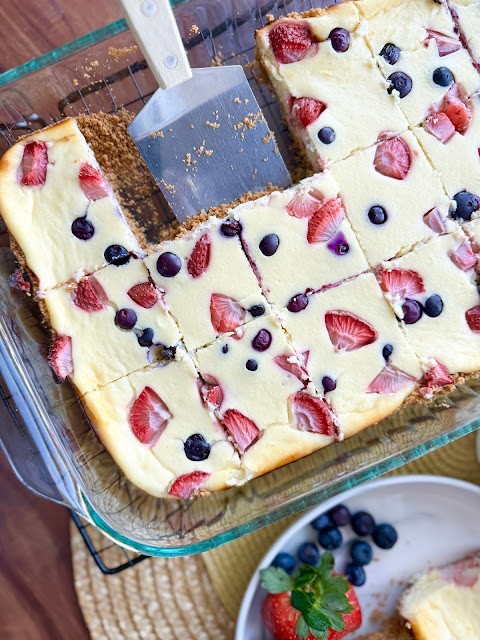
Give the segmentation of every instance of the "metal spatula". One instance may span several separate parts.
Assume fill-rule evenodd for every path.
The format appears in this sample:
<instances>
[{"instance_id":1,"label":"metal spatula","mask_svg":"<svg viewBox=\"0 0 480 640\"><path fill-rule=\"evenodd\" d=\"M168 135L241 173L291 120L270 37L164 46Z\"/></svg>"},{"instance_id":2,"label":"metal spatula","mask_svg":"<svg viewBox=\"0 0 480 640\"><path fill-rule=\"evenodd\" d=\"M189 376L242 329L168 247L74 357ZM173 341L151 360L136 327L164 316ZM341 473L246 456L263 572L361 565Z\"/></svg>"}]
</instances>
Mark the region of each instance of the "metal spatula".
<instances>
[{"instance_id":1,"label":"metal spatula","mask_svg":"<svg viewBox=\"0 0 480 640\"><path fill-rule=\"evenodd\" d=\"M130 134L178 220L182 221L202 209L233 201L248 191L256 191L266 188L269 183L279 187L291 185L290 177L241 66L236 66L190 69L171 7L168 0L119 0L129 25L160 87L129 126Z\"/></svg>"}]
</instances>

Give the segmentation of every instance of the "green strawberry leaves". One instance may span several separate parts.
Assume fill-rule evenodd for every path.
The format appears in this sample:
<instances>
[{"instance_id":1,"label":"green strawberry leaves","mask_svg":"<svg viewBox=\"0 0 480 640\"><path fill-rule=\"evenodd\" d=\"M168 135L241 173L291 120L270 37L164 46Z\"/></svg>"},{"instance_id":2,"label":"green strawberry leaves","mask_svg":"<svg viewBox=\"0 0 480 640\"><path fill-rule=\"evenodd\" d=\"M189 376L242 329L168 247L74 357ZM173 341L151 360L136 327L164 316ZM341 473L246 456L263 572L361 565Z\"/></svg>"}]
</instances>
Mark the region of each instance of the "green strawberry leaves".
<instances>
[{"instance_id":1,"label":"green strawberry leaves","mask_svg":"<svg viewBox=\"0 0 480 640\"><path fill-rule=\"evenodd\" d=\"M305 564L297 570L293 576L288 575L284 570L276 567L269 567L260 571L262 587L271 593L281 593L285 591L291 591L291 606L301 612L296 627L296 634L300 640L304 640L308 638L309 633L318 640L328 640L330 630L341 631L345 628L345 623L341 614L349 614L353 609L346 595L349 589L349 584L346 578L332 575L334 560L332 552L325 552L321 557L318 568Z\"/></svg>"}]
</instances>

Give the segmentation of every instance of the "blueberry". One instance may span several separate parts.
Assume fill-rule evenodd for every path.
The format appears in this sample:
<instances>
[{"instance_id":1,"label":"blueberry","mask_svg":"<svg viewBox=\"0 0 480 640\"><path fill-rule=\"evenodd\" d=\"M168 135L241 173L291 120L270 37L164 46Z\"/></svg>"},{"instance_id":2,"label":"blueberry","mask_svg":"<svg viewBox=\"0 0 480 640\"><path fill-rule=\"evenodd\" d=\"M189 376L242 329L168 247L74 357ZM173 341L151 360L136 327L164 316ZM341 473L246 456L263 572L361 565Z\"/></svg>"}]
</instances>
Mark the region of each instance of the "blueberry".
<instances>
[{"instance_id":1,"label":"blueberry","mask_svg":"<svg viewBox=\"0 0 480 640\"><path fill-rule=\"evenodd\" d=\"M295 313L299 312L306 308L308 304L308 297L304 294L298 294L292 297L287 306L287 308L290 312Z\"/></svg>"},{"instance_id":2,"label":"blueberry","mask_svg":"<svg viewBox=\"0 0 480 640\"><path fill-rule=\"evenodd\" d=\"M137 320L137 315L133 310L126 308L122 308L117 311L115 317L115 323L121 328L126 330L130 330L134 327Z\"/></svg>"},{"instance_id":3,"label":"blueberry","mask_svg":"<svg viewBox=\"0 0 480 640\"><path fill-rule=\"evenodd\" d=\"M330 510L328 515L332 524L338 527L348 525L351 519L351 514L349 508L341 504L337 505Z\"/></svg>"},{"instance_id":4,"label":"blueberry","mask_svg":"<svg viewBox=\"0 0 480 640\"><path fill-rule=\"evenodd\" d=\"M264 305L260 304L256 304L258 305L254 305L248 309L248 312L254 317L258 317L264 314L265 313L265 309Z\"/></svg>"},{"instance_id":5,"label":"blueberry","mask_svg":"<svg viewBox=\"0 0 480 640\"><path fill-rule=\"evenodd\" d=\"M84 240L89 240L94 234L94 227L92 223L84 216L75 219L72 224L71 227L72 234L79 239Z\"/></svg>"},{"instance_id":6,"label":"blueberry","mask_svg":"<svg viewBox=\"0 0 480 640\"><path fill-rule=\"evenodd\" d=\"M336 386L336 381L330 377L325 375L322 379L322 385L325 393L335 390Z\"/></svg>"},{"instance_id":7,"label":"blueberry","mask_svg":"<svg viewBox=\"0 0 480 640\"><path fill-rule=\"evenodd\" d=\"M327 513L323 513L315 518L311 523L311 526L315 529L319 531L324 529L331 525L330 519Z\"/></svg>"},{"instance_id":8,"label":"blueberry","mask_svg":"<svg viewBox=\"0 0 480 640\"><path fill-rule=\"evenodd\" d=\"M142 333L137 337L138 342L141 347L150 347L153 343L154 332L152 328L147 328L142 331Z\"/></svg>"},{"instance_id":9,"label":"blueberry","mask_svg":"<svg viewBox=\"0 0 480 640\"><path fill-rule=\"evenodd\" d=\"M269 257L275 254L278 248L279 244L279 237L275 234L272 233L267 235L260 241L259 246L260 250L265 256Z\"/></svg>"},{"instance_id":10,"label":"blueberry","mask_svg":"<svg viewBox=\"0 0 480 640\"><path fill-rule=\"evenodd\" d=\"M239 235L242 230L242 227L240 222L236 220L229 220L221 225L221 232L223 236L230 237L234 237L235 235Z\"/></svg>"},{"instance_id":11,"label":"blueberry","mask_svg":"<svg viewBox=\"0 0 480 640\"><path fill-rule=\"evenodd\" d=\"M441 313L443 309L443 302L440 296L436 294L434 294L427 299L424 304L424 311L426 315L433 318L438 317Z\"/></svg>"},{"instance_id":12,"label":"blueberry","mask_svg":"<svg viewBox=\"0 0 480 640\"><path fill-rule=\"evenodd\" d=\"M375 225L380 225L385 223L388 217L385 208L379 205L374 205L376 206L371 207L368 213L368 217L371 223Z\"/></svg>"},{"instance_id":13,"label":"blueberry","mask_svg":"<svg viewBox=\"0 0 480 640\"><path fill-rule=\"evenodd\" d=\"M399 94L400 98L404 98L409 94L412 89L412 80L406 73L402 72L395 72L388 77L389 83L390 81L390 86L387 90L390 95L395 89Z\"/></svg>"},{"instance_id":14,"label":"blueberry","mask_svg":"<svg viewBox=\"0 0 480 640\"><path fill-rule=\"evenodd\" d=\"M447 87L454 83L454 77L452 73L448 68L444 67L440 67L434 70L432 78L434 83L438 85L443 87Z\"/></svg>"},{"instance_id":15,"label":"blueberry","mask_svg":"<svg viewBox=\"0 0 480 640\"><path fill-rule=\"evenodd\" d=\"M466 191L461 191L454 196L453 199L456 203L456 210L451 214L455 218L461 218L465 220L470 220L472 214L480 208L480 200L477 196Z\"/></svg>"},{"instance_id":16,"label":"blueberry","mask_svg":"<svg viewBox=\"0 0 480 640\"><path fill-rule=\"evenodd\" d=\"M281 552L276 555L271 564L271 566L277 567L282 569L290 575L295 570L296 564L294 557L290 554L286 552Z\"/></svg>"},{"instance_id":17,"label":"blueberry","mask_svg":"<svg viewBox=\"0 0 480 640\"><path fill-rule=\"evenodd\" d=\"M391 344L387 344L383 347L382 354L384 358L384 359L388 361L388 360L391 355L393 351L393 347Z\"/></svg>"},{"instance_id":18,"label":"blueberry","mask_svg":"<svg viewBox=\"0 0 480 640\"><path fill-rule=\"evenodd\" d=\"M323 128L319 130L318 134L317 134L319 139L323 144L328 145L333 143L335 139L335 133L333 129L329 127L323 127Z\"/></svg>"},{"instance_id":19,"label":"blueberry","mask_svg":"<svg viewBox=\"0 0 480 640\"><path fill-rule=\"evenodd\" d=\"M104 256L107 262L116 266L121 266L129 262L131 255L123 246L119 245L111 245L104 251Z\"/></svg>"},{"instance_id":20,"label":"blueberry","mask_svg":"<svg viewBox=\"0 0 480 640\"><path fill-rule=\"evenodd\" d=\"M297 556L300 562L313 566L317 566L320 556L320 554L316 545L310 542L305 542L300 545L297 551Z\"/></svg>"},{"instance_id":21,"label":"blueberry","mask_svg":"<svg viewBox=\"0 0 480 640\"><path fill-rule=\"evenodd\" d=\"M385 44L380 53L380 54L385 60L388 64L393 65L398 61L400 53L400 49L392 43Z\"/></svg>"},{"instance_id":22,"label":"blueberry","mask_svg":"<svg viewBox=\"0 0 480 640\"><path fill-rule=\"evenodd\" d=\"M381 524L376 526L373 532L372 536L374 541L377 546L383 549L390 549L394 546L398 539L398 535L394 527L388 524Z\"/></svg>"},{"instance_id":23,"label":"blueberry","mask_svg":"<svg viewBox=\"0 0 480 640\"><path fill-rule=\"evenodd\" d=\"M337 255L345 255L349 250L349 245L343 233L339 231L334 237L327 245L328 249Z\"/></svg>"},{"instance_id":24,"label":"blueberry","mask_svg":"<svg viewBox=\"0 0 480 640\"><path fill-rule=\"evenodd\" d=\"M407 299L402 306L402 310L404 315L403 320L406 324L413 324L417 322L421 317L423 313L420 303L414 300Z\"/></svg>"},{"instance_id":25,"label":"blueberry","mask_svg":"<svg viewBox=\"0 0 480 640\"><path fill-rule=\"evenodd\" d=\"M252 371L252 372L257 370L258 369L258 365L257 361L253 359L252 359L247 360L245 367L246 365L247 370Z\"/></svg>"},{"instance_id":26,"label":"blueberry","mask_svg":"<svg viewBox=\"0 0 480 640\"><path fill-rule=\"evenodd\" d=\"M261 329L253 339L252 342L252 347L254 350L262 352L266 350L270 347L272 340L272 336L270 332L265 329Z\"/></svg>"},{"instance_id":27,"label":"blueberry","mask_svg":"<svg viewBox=\"0 0 480 640\"><path fill-rule=\"evenodd\" d=\"M357 535L362 536L372 535L375 527L375 521L373 517L370 513L363 511L359 511L352 515L351 521L351 525L353 530Z\"/></svg>"},{"instance_id":28,"label":"blueberry","mask_svg":"<svg viewBox=\"0 0 480 640\"><path fill-rule=\"evenodd\" d=\"M162 346L162 355L165 360L167 360L171 361L175 359L176 355L176 346Z\"/></svg>"},{"instance_id":29,"label":"blueberry","mask_svg":"<svg viewBox=\"0 0 480 640\"><path fill-rule=\"evenodd\" d=\"M336 528L332 526L328 526L320 531L318 535L319 544L324 548L328 550L332 550L336 549L340 547L342 543L342 535L340 531Z\"/></svg>"},{"instance_id":30,"label":"blueberry","mask_svg":"<svg viewBox=\"0 0 480 640\"><path fill-rule=\"evenodd\" d=\"M373 557L373 552L372 548L370 544L362 540L355 540L351 545L350 551L351 557L354 563L362 566L366 565L370 563Z\"/></svg>"},{"instance_id":31,"label":"blueberry","mask_svg":"<svg viewBox=\"0 0 480 640\"><path fill-rule=\"evenodd\" d=\"M201 434L195 433L187 438L187 439L184 443L184 451L187 458L192 461L201 461L205 460L209 457L211 446L206 442L204 438Z\"/></svg>"},{"instance_id":32,"label":"blueberry","mask_svg":"<svg viewBox=\"0 0 480 640\"><path fill-rule=\"evenodd\" d=\"M172 277L176 276L179 272L181 268L181 261L179 257L175 254L171 252L164 252L158 258L156 267L159 274L165 277Z\"/></svg>"},{"instance_id":33,"label":"blueberry","mask_svg":"<svg viewBox=\"0 0 480 640\"><path fill-rule=\"evenodd\" d=\"M329 37L333 48L336 52L340 52L342 53L347 51L349 47L350 41L350 35L348 31L342 28L335 28L330 32Z\"/></svg>"},{"instance_id":34,"label":"blueberry","mask_svg":"<svg viewBox=\"0 0 480 640\"><path fill-rule=\"evenodd\" d=\"M357 587L362 586L366 581L366 575L363 567L357 564L353 563L348 563L345 569L345 574L351 584Z\"/></svg>"},{"instance_id":35,"label":"blueberry","mask_svg":"<svg viewBox=\"0 0 480 640\"><path fill-rule=\"evenodd\" d=\"M228 352L229 348L227 344L226 344L222 347L222 351L225 355Z\"/></svg>"}]
</instances>

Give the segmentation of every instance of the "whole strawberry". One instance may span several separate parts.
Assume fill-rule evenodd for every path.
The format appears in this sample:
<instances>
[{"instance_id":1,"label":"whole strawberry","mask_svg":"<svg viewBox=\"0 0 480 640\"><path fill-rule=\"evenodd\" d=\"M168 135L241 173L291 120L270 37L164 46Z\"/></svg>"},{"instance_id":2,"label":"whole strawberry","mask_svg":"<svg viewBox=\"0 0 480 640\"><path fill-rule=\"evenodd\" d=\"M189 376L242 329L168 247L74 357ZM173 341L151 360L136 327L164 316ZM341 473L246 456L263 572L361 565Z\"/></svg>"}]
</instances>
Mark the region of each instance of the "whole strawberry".
<instances>
[{"instance_id":1,"label":"whole strawberry","mask_svg":"<svg viewBox=\"0 0 480 640\"><path fill-rule=\"evenodd\" d=\"M319 567L304 565L291 577L284 570L276 567L270 567L261 571L262 587L269 591L262 606L262 619L276 640L340 640L360 627L362 620L361 610L353 588L345 578L332 573L334 561L331 553L327 552L322 555Z\"/></svg>"}]
</instances>

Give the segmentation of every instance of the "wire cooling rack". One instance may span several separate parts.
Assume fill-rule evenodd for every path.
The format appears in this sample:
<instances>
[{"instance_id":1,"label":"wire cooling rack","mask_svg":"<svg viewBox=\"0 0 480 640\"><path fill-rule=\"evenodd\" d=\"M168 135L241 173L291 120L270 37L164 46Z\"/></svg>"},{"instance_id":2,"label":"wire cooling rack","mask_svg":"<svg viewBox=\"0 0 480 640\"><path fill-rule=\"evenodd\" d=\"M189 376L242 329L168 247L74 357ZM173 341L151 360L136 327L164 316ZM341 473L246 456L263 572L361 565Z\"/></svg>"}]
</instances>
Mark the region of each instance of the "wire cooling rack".
<instances>
[{"instance_id":1,"label":"wire cooling rack","mask_svg":"<svg viewBox=\"0 0 480 640\"><path fill-rule=\"evenodd\" d=\"M190 62L193 67L236 64L243 66L249 83L270 127L275 133L278 145L287 165L294 166L289 149L292 142L282 118L279 106L268 86L261 83L251 67L254 57L254 31L266 24L269 13L275 17L333 4L332 0L191 0L174 10ZM96 73L94 80L77 87L58 101L53 107L22 111L10 104L6 116L0 109L0 156L20 137L68 116L97 112L114 113L124 108L137 113L153 94L156 87L146 61L141 59L109 74ZM117 574L147 558L114 544L74 512L69 512L97 566L104 574ZM62 500L34 443L30 443L29 450L42 477L45 488L44 494L56 501ZM0 395L15 427L28 439L27 431L23 427L19 413L4 381L0 375ZM158 188L147 196L164 215L160 219L165 225L175 221ZM88 56L89 48L81 52ZM6 230L0 228L0 235ZM138 211L138 198L135 204Z\"/></svg>"}]
</instances>

